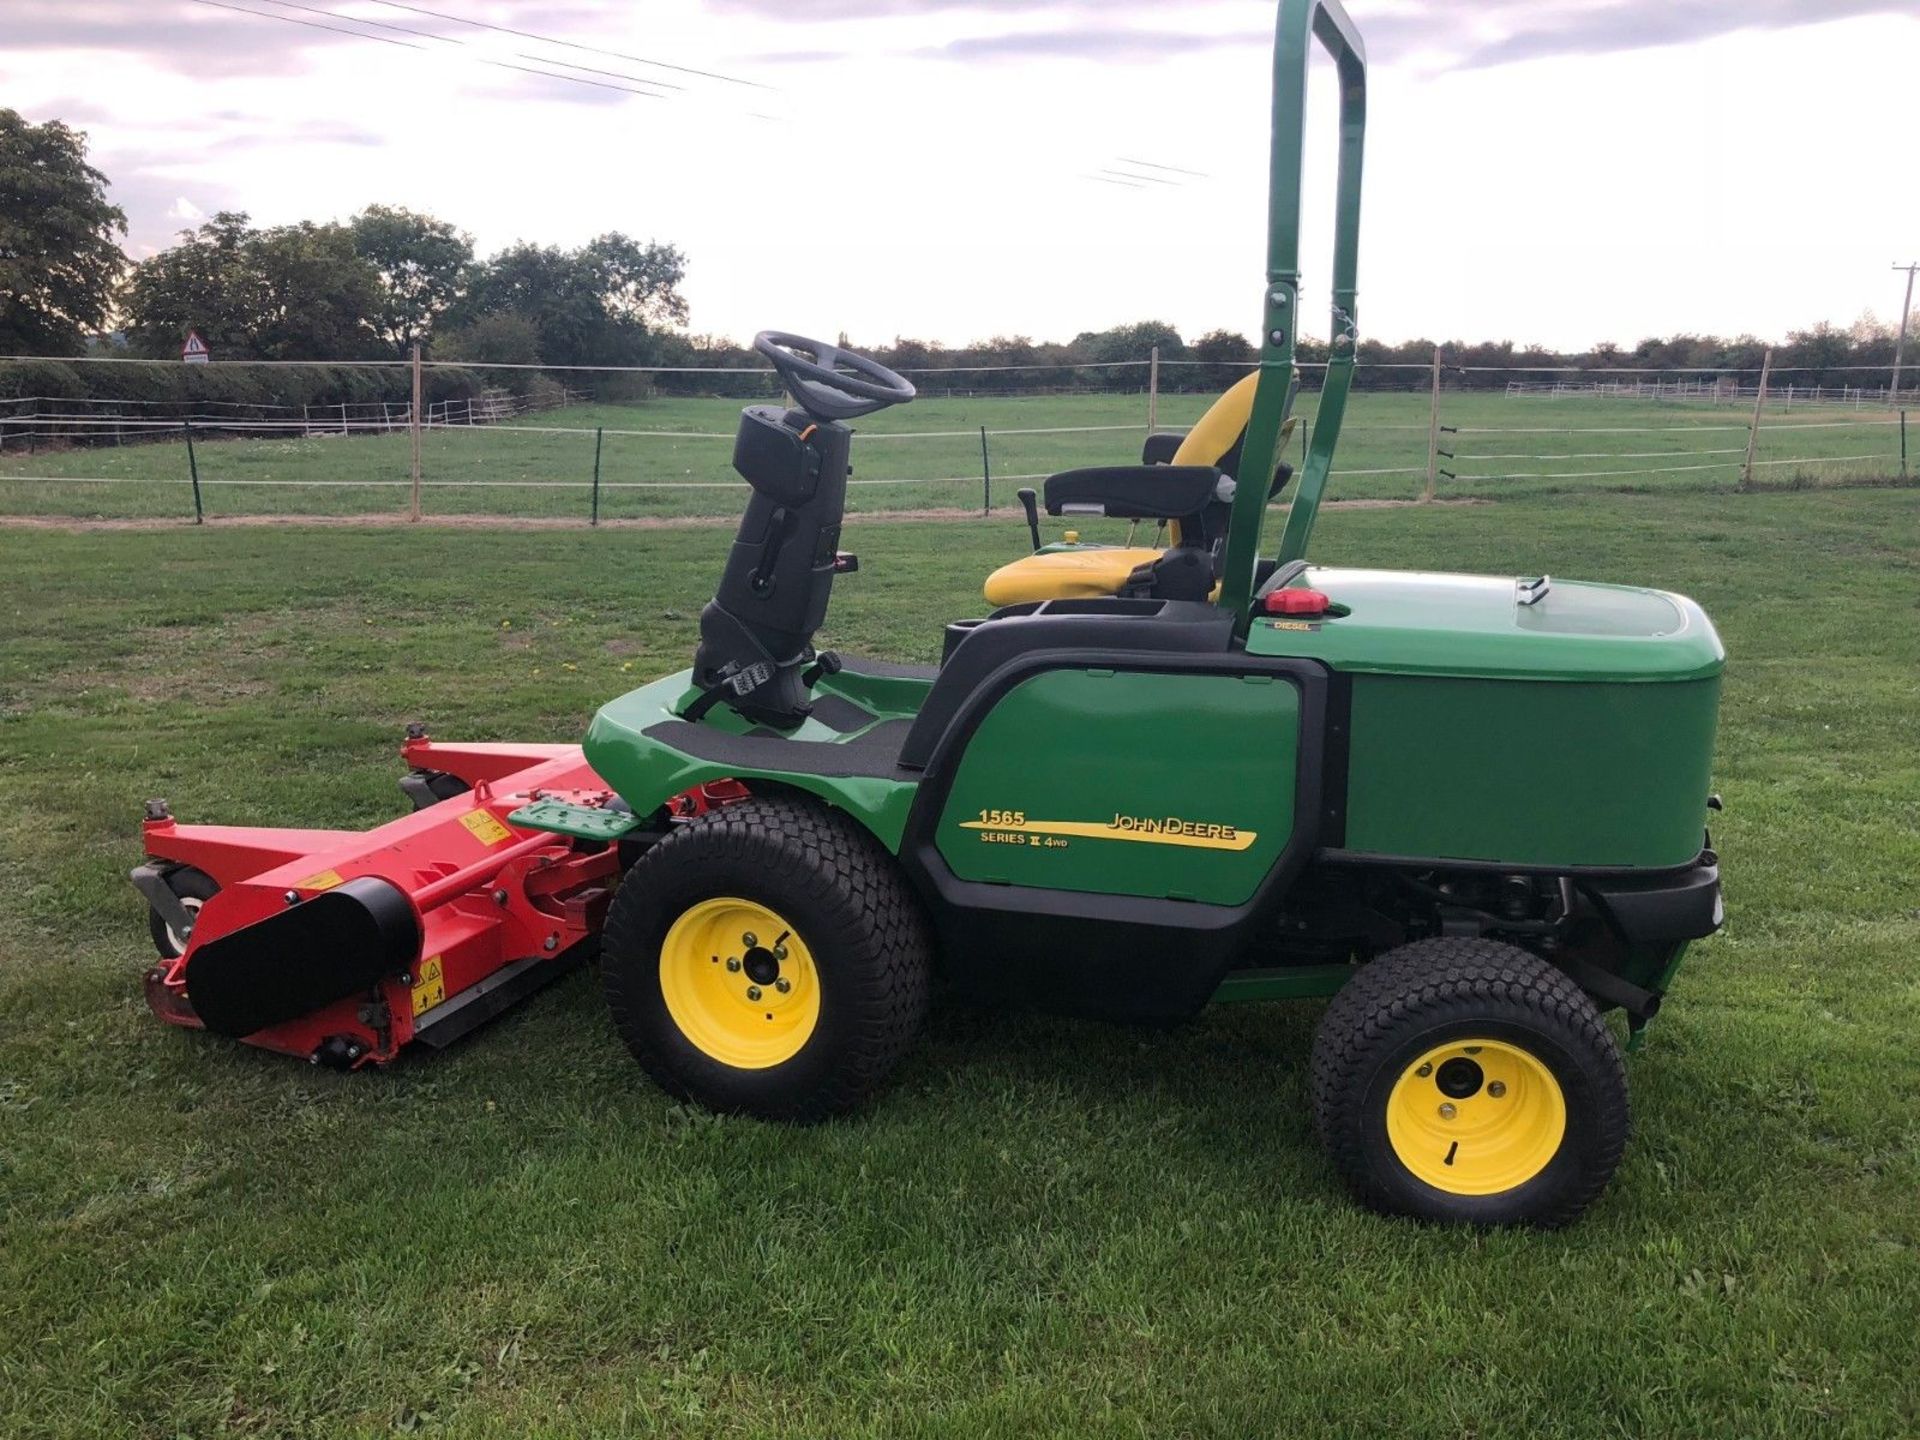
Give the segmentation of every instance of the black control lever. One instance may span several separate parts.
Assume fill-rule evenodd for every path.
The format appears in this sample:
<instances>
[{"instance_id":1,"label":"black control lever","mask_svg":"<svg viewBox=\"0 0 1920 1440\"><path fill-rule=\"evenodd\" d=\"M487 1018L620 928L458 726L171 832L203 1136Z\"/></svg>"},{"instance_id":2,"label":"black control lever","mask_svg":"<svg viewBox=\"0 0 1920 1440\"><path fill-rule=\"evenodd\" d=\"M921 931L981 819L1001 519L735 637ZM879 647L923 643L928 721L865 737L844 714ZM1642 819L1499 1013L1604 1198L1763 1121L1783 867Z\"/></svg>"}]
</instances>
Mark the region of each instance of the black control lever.
<instances>
[{"instance_id":1,"label":"black control lever","mask_svg":"<svg viewBox=\"0 0 1920 1440\"><path fill-rule=\"evenodd\" d=\"M1038 515L1037 492L1031 488L1021 488L1016 494L1025 514L1031 538L1032 548L1036 553L1041 547Z\"/></svg>"},{"instance_id":2,"label":"black control lever","mask_svg":"<svg viewBox=\"0 0 1920 1440\"><path fill-rule=\"evenodd\" d=\"M823 676L831 676L839 673L843 667L842 661L834 651L820 651L812 664L803 672L801 678L802 685L807 689L812 689Z\"/></svg>"}]
</instances>

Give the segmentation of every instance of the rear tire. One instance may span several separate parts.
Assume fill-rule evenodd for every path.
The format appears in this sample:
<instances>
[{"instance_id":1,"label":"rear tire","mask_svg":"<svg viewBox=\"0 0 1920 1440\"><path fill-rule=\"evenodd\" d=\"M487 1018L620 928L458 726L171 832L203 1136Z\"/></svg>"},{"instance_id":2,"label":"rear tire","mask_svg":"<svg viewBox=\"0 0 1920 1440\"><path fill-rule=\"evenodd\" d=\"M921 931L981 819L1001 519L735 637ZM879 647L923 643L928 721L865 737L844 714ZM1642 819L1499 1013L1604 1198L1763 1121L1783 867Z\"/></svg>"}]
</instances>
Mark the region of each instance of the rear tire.
<instances>
[{"instance_id":1,"label":"rear tire","mask_svg":"<svg viewBox=\"0 0 1920 1440\"><path fill-rule=\"evenodd\" d=\"M167 885L180 900L189 914L196 917L202 905L219 892L220 886L211 876L196 868L183 866L170 871L165 877ZM155 908L149 905L149 930L157 952L164 959L175 959L185 952L187 937L179 936Z\"/></svg>"},{"instance_id":2,"label":"rear tire","mask_svg":"<svg viewBox=\"0 0 1920 1440\"><path fill-rule=\"evenodd\" d=\"M1578 1217L1603 1191L1618 1166L1630 1128L1626 1075L1618 1046L1591 999L1562 970L1518 947L1480 938L1442 937L1401 946L1364 967L1331 1001L1317 1031L1311 1067L1315 1126L1342 1178L1363 1202L1380 1211L1454 1224L1561 1226Z\"/></svg>"},{"instance_id":3,"label":"rear tire","mask_svg":"<svg viewBox=\"0 0 1920 1440\"><path fill-rule=\"evenodd\" d=\"M616 1029L641 1066L669 1093L718 1111L807 1123L856 1107L880 1088L915 1039L927 1009L932 947L925 918L891 855L851 819L821 805L780 796L755 798L708 811L645 852L624 877L609 912L602 943L602 983Z\"/></svg>"}]
</instances>

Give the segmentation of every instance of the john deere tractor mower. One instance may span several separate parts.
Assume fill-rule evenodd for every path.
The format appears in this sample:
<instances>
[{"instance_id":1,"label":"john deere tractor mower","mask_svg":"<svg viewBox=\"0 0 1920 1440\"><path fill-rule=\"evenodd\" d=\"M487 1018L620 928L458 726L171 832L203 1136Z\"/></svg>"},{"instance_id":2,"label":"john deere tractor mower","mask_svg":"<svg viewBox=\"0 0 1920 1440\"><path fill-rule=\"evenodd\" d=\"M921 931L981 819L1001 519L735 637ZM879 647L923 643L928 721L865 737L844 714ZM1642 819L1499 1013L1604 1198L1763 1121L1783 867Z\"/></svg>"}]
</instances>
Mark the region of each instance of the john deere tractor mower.
<instances>
[{"instance_id":1,"label":"john deere tractor mower","mask_svg":"<svg viewBox=\"0 0 1920 1440\"><path fill-rule=\"evenodd\" d=\"M915 1041L937 970L960 991L1160 1024L1217 1003L1327 996L1305 1088L1332 1165L1367 1204L1450 1221L1565 1223L1609 1183L1628 1135L1627 1083L1610 1011L1635 1039L1656 1012L1689 944L1721 924L1719 869L1704 832L1723 649L1705 614L1677 594L1521 573L1493 576L1320 567L1307 558L1354 371L1355 289L1366 71L1361 38L1334 0L1282 0L1276 44L1269 242L1259 367L1183 436L1151 438L1142 464L1066 472L1045 483L1045 509L1150 523L1160 547L1041 546L1035 496L1028 554L992 577L989 613L948 623L937 667L839 656L814 644L836 577L855 567L840 545L853 419L914 397L906 379L839 347L776 332L757 339L793 402L743 411L733 461L752 489L690 667L607 703L580 745L441 745L416 728L404 746L415 812L369 833L187 826L150 804L141 885L162 957L146 984L161 1017L349 1069L389 1061L411 1040L443 1045L597 948L614 1028L667 1091L721 1111L803 1122L859 1106L880 1088ZM1317 39L1336 64L1341 114L1330 353L1312 437L1276 547L1262 543L1269 501L1295 478L1275 461L1295 387L1302 120L1309 49Z\"/></svg>"}]
</instances>

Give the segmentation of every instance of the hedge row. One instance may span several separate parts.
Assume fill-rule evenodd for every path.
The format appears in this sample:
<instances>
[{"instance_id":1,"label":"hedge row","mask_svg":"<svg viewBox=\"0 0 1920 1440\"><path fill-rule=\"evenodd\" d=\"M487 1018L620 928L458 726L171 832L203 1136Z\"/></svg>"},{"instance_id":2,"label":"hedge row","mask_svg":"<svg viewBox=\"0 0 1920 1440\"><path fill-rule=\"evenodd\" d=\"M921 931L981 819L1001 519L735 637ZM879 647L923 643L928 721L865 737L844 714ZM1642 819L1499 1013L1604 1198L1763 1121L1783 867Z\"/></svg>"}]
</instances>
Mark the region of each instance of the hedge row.
<instances>
[{"instance_id":1,"label":"hedge row","mask_svg":"<svg viewBox=\"0 0 1920 1440\"><path fill-rule=\"evenodd\" d=\"M405 367L373 368L348 365L312 365L227 367L163 362L151 364L77 364L55 359L0 361L0 400L27 398L156 402L186 409L211 402L223 406L296 407L387 402L405 404L411 396L411 374ZM429 403L478 397L487 386L481 371L455 368L426 370L423 376L424 396Z\"/></svg>"}]
</instances>

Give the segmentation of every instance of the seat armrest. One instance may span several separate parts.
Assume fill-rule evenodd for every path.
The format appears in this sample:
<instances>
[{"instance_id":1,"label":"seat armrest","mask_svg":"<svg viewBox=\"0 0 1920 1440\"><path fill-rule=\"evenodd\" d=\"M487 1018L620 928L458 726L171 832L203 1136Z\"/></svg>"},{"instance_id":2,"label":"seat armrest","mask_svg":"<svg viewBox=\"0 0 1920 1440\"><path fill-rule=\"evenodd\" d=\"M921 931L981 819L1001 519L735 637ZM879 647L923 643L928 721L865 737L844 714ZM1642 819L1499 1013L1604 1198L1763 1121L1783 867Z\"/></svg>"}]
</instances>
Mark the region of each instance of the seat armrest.
<instances>
[{"instance_id":1,"label":"seat armrest","mask_svg":"<svg viewBox=\"0 0 1920 1440\"><path fill-rule=\"evenodd\" d=\"M1174 431L1159 431L1151 433L1146 437L1142 451L1142 463L1146 465L1170 465L1187 436L1187 430Z\"/></svg>"},{"instance_id":2,"label":"seat armrest","mask_svg":"<svg viewBox=\"0 0 1920 1440\"><path fill-rule=\"evenodd\" d=\"M1049 515L1100 515L1110 518L1179 521L1199 514L1216 500L1231 500L1232 480L1213 466L1144 465L1140 466L1084 468L1055 474L1044 483L1044 502Z\"/></svg>"}]
</instances>

